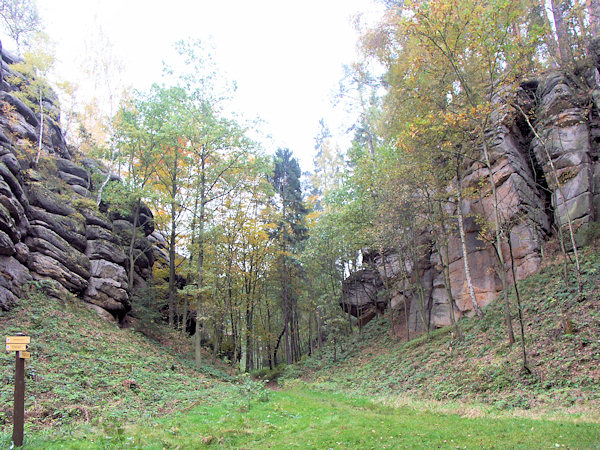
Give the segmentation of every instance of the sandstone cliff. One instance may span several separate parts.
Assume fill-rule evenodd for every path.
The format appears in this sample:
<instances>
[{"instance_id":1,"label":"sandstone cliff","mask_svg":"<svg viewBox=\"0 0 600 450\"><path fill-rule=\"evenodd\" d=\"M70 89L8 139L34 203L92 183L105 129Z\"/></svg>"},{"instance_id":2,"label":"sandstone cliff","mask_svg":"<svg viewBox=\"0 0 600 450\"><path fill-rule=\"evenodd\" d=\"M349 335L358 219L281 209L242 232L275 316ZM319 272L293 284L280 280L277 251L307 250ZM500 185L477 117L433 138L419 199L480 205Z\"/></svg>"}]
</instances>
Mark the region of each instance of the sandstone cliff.
<instances>
[{"instance_id":1,"label":"sandstone cliff","mask_svg":"<svg viewBox=\"0 0 600 450\"><path fill-rule=\"evenodd\" d=\"M575 225L578 246L587 242L594 229L594 223L600 215L600 165L598 161L600 132L600 91L598 87L599 71L595 67L586 69L581 78L555 71L521 84L517 91L496 98L491 124L487 130L493 179L496 188L502 227L507 230L513 249L517 279L522 279L538 270L540 262L543 243L571 218ZM364 269L345 279L341 307L364 322L389 306L396 309L401 322L407 321L411 332L422 331L426 322L433 327L450 326L450 308L437 252L432 242L431 230L423 230L419 239L422 250L416 267L391 249L383 255L375 253L365 255ZM476 297L481 307L490 303L501 291L497 261L492 244L482 238L482 223L493 224L494 211L487 167L479 162L470 162L463 167L465 196L460 207L464 216L468 256ZM467 288L460 240L456 229L449 243L449 257L452 294L457 304L456 318L474 313ZM509 249L506 243L503 251L507 276L511 280ZM418 301L414 279L420 279L425 301ZM550 159L557 170L561 186L560 192L552 172ZM449 201L445 208L456 217L457 206Z\"/></svg>"},{"instance_id":2,"label":"sandstone cliff","mask_svg":"<svg viewBox=\"0 0 600 450\"><path fill-rule=\"evenodd\" d=\"M162 255L160 251L153 248L152 242L161 242L161 237L154 230L152 213L147 207L143 207L140 219L144 236L136 240L136 260L134 268L130 268L122 245L130 241L132 230L131 217L122 217L115 213L108 214L106 205L96 208L92 192L96 187L94 181L103 179L107 173L97 162L85 158L67 146L59 125L57 101L53 96L44 99L45 109L55 112L51 117L45 116L41 158L37 167L33 163L33 153L39 139L40 117L14 94L17 88L11 82L13 56L2 54L2 80L0 91L0 309L5 310L18 303L28 282L36 282L45 288L46 294L59 298L72 293L91 305L100 313L109 313L117 320L122 320L131 309L131 293L128 287L128 273L134 271L135 286L142 285L151 277L155 254Z\"/></svg>"}]
</instances>

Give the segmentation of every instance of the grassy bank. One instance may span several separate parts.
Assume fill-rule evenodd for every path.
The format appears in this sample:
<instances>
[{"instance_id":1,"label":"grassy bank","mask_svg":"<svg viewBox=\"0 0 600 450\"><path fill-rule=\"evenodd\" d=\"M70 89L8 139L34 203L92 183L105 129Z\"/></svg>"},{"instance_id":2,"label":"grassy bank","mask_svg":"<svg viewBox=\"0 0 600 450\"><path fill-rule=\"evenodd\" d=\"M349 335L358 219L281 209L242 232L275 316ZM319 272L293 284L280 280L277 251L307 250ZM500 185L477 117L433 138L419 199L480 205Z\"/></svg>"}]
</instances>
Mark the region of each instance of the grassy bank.
<instances>
[{"instance_id":1,"label":"grassy bank","mask_svg":"<svg viewBox=\"0 0 600 450\"><path fill-rule=\"evenodd\" d=\"M68 298L61 302L45 295L39 285L28 286L29 294L15 309L0 315L0 328L6 336L22 331L31 337L31 359L26 362L26 385L25 410L27 427L31 430L62 428L67 429L77 424L85 424L109 428L151 419L204 402L217 401L220 396L222 380L232 379L223 366L212 365L208 356L205 366L198 372L193 365L193 351L190 339L164 327L149 323L123 329L101 319L76 298ZM1 357L0 412L0 430L5 437L12 425L14 354L2 352Z\"/></svg>"},{"instance_id":2,"label":"grassy bank","mask_svg":"<svg viewBox=\"0 0 600 450\"><path fill-rule=\"evenodd\" d=\"M596 424L503 417L499 418L482 417L466 418L459 415L416 409L409 406L392 407L374 403L369 399L349 396L345 394L310 390L305 387L299 386L292 389L271 393L269 401L261 401L257 398L247 404L241 404L231 397L216 405L203 405L188 411L142 425L128 426L119 433L94 430L49 442L33 437L30 445L51 448L198 448L206 446L235 448L485 448L599 448L600 425Z\"/></svg>"},{"instance_id":3,"label":"grassy bank","mask_svg":"<svg viewBox=\"0 0 600 450\"><path fill-rule=\"evenodd\" d=\"M459 321L465 338L458 340L450 328L439 329L406 342L392 335L389 315L371 322L360 332L339 340L336 353L330 344L295 366L286 368L284 379L302 378L315 386L330 390L342 390L359 394L404 397L411 399L424 399L481 403L502 410L542 408L598 417L600 402L600 250L591 247L584 253L582 267L585 296L583 301L577 301L575 282L566 287L561 275L561 266L559 262L550 265L535 275L519 283L522 298L526 348L530 373L523 370L518 320L514 324L518 342L509 347L500 301L493 302L485 311L484 319L471 318ZM514 288L510 299L513 306L513 317L517 317Z\"/></svg>"}]
</instances>

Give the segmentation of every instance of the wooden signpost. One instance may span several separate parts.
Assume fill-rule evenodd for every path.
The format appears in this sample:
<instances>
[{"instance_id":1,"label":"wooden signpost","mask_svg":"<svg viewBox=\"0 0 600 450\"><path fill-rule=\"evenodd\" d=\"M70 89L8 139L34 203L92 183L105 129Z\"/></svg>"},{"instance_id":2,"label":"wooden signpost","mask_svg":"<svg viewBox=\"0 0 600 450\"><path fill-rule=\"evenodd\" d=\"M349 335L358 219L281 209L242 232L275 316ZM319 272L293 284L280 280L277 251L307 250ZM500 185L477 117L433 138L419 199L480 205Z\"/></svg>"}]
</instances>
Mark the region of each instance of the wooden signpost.
<instances>
[{"instance_id":1,"label":"wooden signpost","mask_svg":"<svg viewBox=\"0 0 600 450\"><path fill-rule=\"evenodd\" d=\"M30 336L19 335L6 337L6 352L15 351L16 368L15 373L14 403L13 424L13 442L15 446L23 446L24 424L24 394L25 390L24 367L25 359L30 359L30 353L25 350L29 350Z\"/></svg>"}]
</instances>

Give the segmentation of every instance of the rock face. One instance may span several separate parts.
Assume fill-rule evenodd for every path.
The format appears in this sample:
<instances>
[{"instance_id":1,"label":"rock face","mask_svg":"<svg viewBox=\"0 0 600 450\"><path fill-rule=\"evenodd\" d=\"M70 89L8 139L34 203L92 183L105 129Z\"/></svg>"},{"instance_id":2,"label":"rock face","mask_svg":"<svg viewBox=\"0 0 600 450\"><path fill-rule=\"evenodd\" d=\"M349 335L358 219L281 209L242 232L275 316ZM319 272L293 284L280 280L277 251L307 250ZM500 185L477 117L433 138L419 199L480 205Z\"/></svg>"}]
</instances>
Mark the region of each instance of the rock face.
<instances>
[{"instance_id":1,"label":"rock face","mask_svg":"<svg viewBox=\"0 0 600 450\"><path fill-rule=\"evenodd\" d=\"M35 171L31 156L27 151L30 142L38 142L40 123L39 116L15 95L16 88L10 84L10 58L3 55L4 80L0 89L0 309L7 310L19 301L27 282L37 280L47 287L47 294L58 298L72 293L117 320L122 320L131 308L129 283L129 263L123 248L123 235L131 234L131 217L109 217L97 210L92 199L92 171L101 170L99 164L84 160L82 166L74 161L56 121L48 116L45 120L42 157ZM151 242L145 237L154 232L152 212L144 205L141 216L142 234L135 243L139 254L133 269L137 284L145 283L150 277L154 256ZM48 110L56 110L53 97L44 100ZM161 240L155 236L153 243Z\"/></svg>"},{"instance_id":2,"label":"rock face","mask_svg":"<svg viewBox=\"0 0 600 450\"><path fill-rule=\"evenodd\" d=\"M486 131L492 175L497 193L501 226L508 231L513 251L516 278L520 280L538 270L541 261L540 250L545 240L559 227L565 227L569 218L575 224L577 245L584 244L589 238L592 224L600 215L600 86L595 85L591 95L596 103L590 110L589 100L564 73L554 72L539 80L523 83L517 92L496 98L490 127ZM422 332L427 326L438 327L450 325L450 307L439 256L434 245L423 245L417 266L401 259L396 252L388 252L385 256L368 254L364 261L365 268L345 280L341 307L365 322L374 315L372 311L391 306L399 312L411 332ZM473 162L463 167L463 184L465 192L476 192L472 196L464 198L460 207L464 216L468 260L476 297L481 307L489 304L501 291L498 260L490 243L482 239L482 223L493 224L495 216L489 170L483 163ZM455 316L472 315L473 307L468 294L460 239L455 225L449 244L450 288L456 303ZM508 281L512 280L509 245L505 243L502 249ZM457 207L449 202L445 207L456 218ZM431 239L429 230L423 230L424 239ZM595 80L597 71L595 67L589 78ZM404 307L408 313L403 316Z\"/></svg>"}]
</instances>

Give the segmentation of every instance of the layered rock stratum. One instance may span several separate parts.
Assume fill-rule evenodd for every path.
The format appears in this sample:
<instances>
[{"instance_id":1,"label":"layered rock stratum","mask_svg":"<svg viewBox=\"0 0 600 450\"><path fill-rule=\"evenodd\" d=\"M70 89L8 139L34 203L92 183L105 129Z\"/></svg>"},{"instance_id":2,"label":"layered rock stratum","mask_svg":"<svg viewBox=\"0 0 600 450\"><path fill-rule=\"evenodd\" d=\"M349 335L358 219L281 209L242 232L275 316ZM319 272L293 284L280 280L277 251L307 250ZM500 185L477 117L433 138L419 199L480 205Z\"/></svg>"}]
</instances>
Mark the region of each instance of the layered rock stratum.
<instances>
[{"instance_id":1,"label":"layered rock stratum","mask_svg":"<svg viewBox=\"0 0 600 450\"><path fill-rule=\"evenodd\" d=\"M577 245L585 244L594 232L594 223L600 216L600 164L598 160L600 149L600 98L598 66L589 68L579 79L559 71L549 72L538 78L522 83L517 90L500 95L494 101L495 108L486 134L493 180L497 194L500 223L512 245L516 278L520 280L537 271L541 263L542 245L561 228L565 230L569 218L574 226ZM384 253L372 252L365 255L362 269L345 279L341 307L364 322L389 307L397 310L396 317L412 332L422 332L428 323L433 328L451 325L450 307L439 256L433 243L432 230L424 229L418 239L421 248L417 265L390 249ZM462 169L464 196L461 206L449 200L445 209L456 219L458 206L464 215L468 260L477 301L482 308L495 299L502 290L497 258L490 239L485 239L484 225L494 227L494 210L489 171L482 158L466 163ZM449 244L450 286L456 303L455 316L472 315L474 311L467 288L461 242L455 225ZM512 277L508 243L506 238L502 249L505 263L504 270L510 282ZM414 280L420 280L423 295L421 299ZM449 190L456 189L456 180ZM557 184L553 169L559 177Z\"/></svg>"},{"instance_id":2,"label":"layered rock stratum","mask_svg":"<svg viewBox=\"0 0 600 450\"><path fill-rule=\"evenodd\" d=\"M2 82L0 86L0 309L6 310L18 303L29 283L36 283L44 288L47 295L62 298L71 293L86 302L103 315L121 321L131 309L131 290L128 283L129 273L133 271L134 287L145 284L151 277L155 254L163 255L160 249L154 249L151 241L142 236L135 240L135 265L131 269L124 248L132 236L132 219L113 213L107 215L107 205L95 206L93 191L97 188L92 180L105 179L107 172L101 164L86 159L75 150L67 146L59 125L57 100L52 93L44 99L45 110L54 112L44 116L41 157L38 164L33 164L41 126L41 116L18 98L18 88L10 81L18 76L10 67L17 59L6 53L2 55ZM154 229L152 212L145 205L140 216L143 234L156 242L164 241Z\"/></svg>"}]
</instances>

